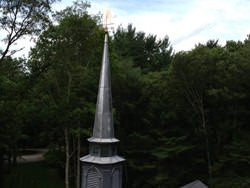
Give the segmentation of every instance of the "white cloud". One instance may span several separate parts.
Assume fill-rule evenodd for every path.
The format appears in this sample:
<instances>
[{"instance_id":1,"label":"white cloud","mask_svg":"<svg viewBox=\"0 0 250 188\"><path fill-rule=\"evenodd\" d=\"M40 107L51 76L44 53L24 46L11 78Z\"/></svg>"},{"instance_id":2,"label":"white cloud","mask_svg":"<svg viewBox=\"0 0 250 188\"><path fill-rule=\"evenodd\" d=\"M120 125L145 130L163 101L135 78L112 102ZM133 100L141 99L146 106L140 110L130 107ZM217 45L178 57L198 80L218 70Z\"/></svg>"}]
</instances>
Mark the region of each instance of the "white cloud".
<instances>
[{"instance_id":1,"label":"white cloud","mask_svg":"<svg viewBox=\"0 0 250 188\"><path fill-rule=\"evenodd\" d=\"M157 0L153 1L149 0L140 1L126 0L91 0L91 9L89 9L90 14L96 14L103 11L108 8L113 12L114 18L113 20L115 29L121 24L125 28L130 22L136 27L137 31L143 31L149 34L154 34L161 38L168 35L176 51L185 50L189 50L199 43L204 43L210 39L219 39L220 44L225 44L226 40L244 40L249 33L250 35L250 19L249 15L250 9L250 0ZM60 10L72 4L73 0L62 0L54 5L54 9ZM20 44L27 46L27 41L24 41Z\"/></svg>"},{"instance_id":2,"label":"white cloud","mask_svg":"<svg viewBox=\"0 0 250 188\"><path fill-rule=\"evenodd\" d=\"M107 6L113 10L117 16L116 22L125 26L129 23L131 23L139 30L145 31L147 33L155 34L161 38L168 34L176 50L188 50L198 43L204 43L211 39L219 39L222 45L227 40L243 40L248 32L250 32L249 28L250 18L248 15L250 10L250 1L246 0L191 0L187 2L182 0L178 1L165 1L161 0L158 9L156 8L157 2L148 5L148 9L144 7L140 10L139 6L137 10L128 10L128 7L117 7L117 0L115 4L111 1L105 1L105 6ZM93 4L96 8L99 4L97 0ZM151 11L150 6L154 5L154 7ZM133 6L129 6L130 9Z\"/></svg>"}]
</instances>

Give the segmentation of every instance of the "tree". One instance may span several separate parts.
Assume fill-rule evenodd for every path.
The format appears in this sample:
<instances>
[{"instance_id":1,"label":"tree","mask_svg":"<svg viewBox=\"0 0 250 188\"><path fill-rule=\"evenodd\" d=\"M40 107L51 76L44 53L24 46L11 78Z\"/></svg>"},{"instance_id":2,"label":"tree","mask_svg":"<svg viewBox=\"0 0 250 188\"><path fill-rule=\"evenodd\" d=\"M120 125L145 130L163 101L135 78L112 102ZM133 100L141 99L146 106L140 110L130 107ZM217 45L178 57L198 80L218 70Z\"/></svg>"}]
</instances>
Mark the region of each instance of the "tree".
<instances>
[{"instance_id":1,"label":"tree","mask_svg":"<svg viewBox=\"0 0 250 188\"><path fill-rule=\"evenodd\" d=\"M3 174L2 168L3 162L3 156L7 157L9 166L16 164L16 159L18 155L18 151L20 146L20 143L24 137L23 133L22 128L24 124L23 117L27 107L26 104L27 95L25 93L27 88L26 86L27 76L24 71L23 66L24 60L18 59L6 58L0 65L0 88L1 92L0 99L0 157L0 180Z\"/></svg>"},{"instance_id":2,"label":"tree","mask_svg":"<svg viewBox=\"0 0 250 188\"><path fill-rule=\"evenodd\" d=\"M11 45L12 46L21 38L28 35L32 36L39 33L47 27L50 22L49 15L51 11L51 4L57 0L43 0L39 1L27 0L0 0L0 33L7 35L1 39L5 45L0 51L0 63L2 63L5 57L12 55L22 49L11 49Z\"/></svg>"},{"instance_id":3,"label":"tree","mask_svg":"<svg viewBox=\"0 0 250 188\"><path fill-rule=\"evenodd\" d=\"M213 102L217 103L215 120L217 124L216 130L217 146L214 150L218 154L214 165L213 172L215 175L214 184L217 187L248 187L250 182L247 173L249 166L249 158L247 154L250 151L248 146L250 142L249 137L245 135L250 133L249 127L247 124L249 117L247 114L249 114L249 73L250 69L249 56L249 37L244 42L238 41L228 41L224 48L227 57L225 61L218 64L218 77L217 82L219 83L217 87L210 91L210 95L213 96Z\"/></svg>"},{"instance_id":4,"label":"tree","mask_svg":"<svg viewBox=\"0 0 250 188\"><path fill-rule=\"evenodd\" d=\"M132 62L133 62L134 66L139 67L144 71L142 72L158 71L164 68L170 64L173 50L170 44L169 39L167 36L163 39L159 39L154 35L147 35L143 32L136 32L136 28L129 24L126 29L119 27L114 34L113 46L117 54L125 58L131 58Z\"/></svg>"},{"instance_id":5,"label":"tree","mask_svg":"<svg viewBox=\"0 0 250 188\"><path fill-rule=\"evenodd\" d=\"M76 178L77 182L72 184L79 185L80 176L79 167L79 157L80 151L76 152L80 144L80 135L79 126L88 133L89 123L89 113L93 113L93 107L95 103L94 98L96 94L92 93L92 89L97 87L96 65L100 63L104 31L97 25L98 19L87 14L86 8L88 7L86 3L80 4L76 3L71 7L67 8L61 12L57 13L56 17L59 23L51 26L39 37L36 47L32 50L30 60L30 66L31 74L37 76L41 90L36 94L46 96L46 103L50 105L54 108L54 120L49 122L58 127L57 131L60 129L64 139L65 163L65 186L68 188L73 181L71 177Z\"/></svg>"},{"instance_id":6,"label":"tree","mask_svg":"<svg viewBox=\"0 0 250 188\"><path fill-rule=\"evenodd\" d=\"M183 103L187 102L190 107L186 106L187 107L181 106L184 108L193 109L193 114L191 117L197 120L190 120L194 123L199 123L201 127L197 127L197 128L203 136L206 155L207 166L209 178L211 183L212 177L212 160L211 143L210 138L212 134L213 128L211 122L211 108L210 97L208 93L210 89L214 88L216 82L217 68L217 64L225 59L225 55L222 48L218 47L211 47L213 42L210 42L208 48L207 46L199 45L191 52L182 52L175 55L174 61L171 67L169 76L170 78L170 88L171 92L174 92L173 97L179 96L179 99L175 98L175 100L184 100Z\"/></svg>"}]
</instances>

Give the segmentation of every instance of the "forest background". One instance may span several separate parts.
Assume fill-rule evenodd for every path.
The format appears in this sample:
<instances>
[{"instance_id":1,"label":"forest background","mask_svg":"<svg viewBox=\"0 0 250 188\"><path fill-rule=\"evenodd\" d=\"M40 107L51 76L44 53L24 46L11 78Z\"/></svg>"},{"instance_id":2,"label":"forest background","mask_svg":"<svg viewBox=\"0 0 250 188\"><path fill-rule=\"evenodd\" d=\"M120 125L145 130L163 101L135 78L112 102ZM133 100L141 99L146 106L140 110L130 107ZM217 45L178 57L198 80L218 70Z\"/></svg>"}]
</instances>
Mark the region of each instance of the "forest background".
<instances>
[{"instance_id":1,"label":"forest background","mask_svg":"<svg viewBox=\"0 0 250 188\"><path fill-rule=\"evenodd\" d=\"M217 40L210 40L205 44L197 44L194 49L175 53L168 37L159 40L157 36L136 31L136 27L129 25L125 28L121 27L110 33L110 54L114 119L116 137L120 139L119 154L127 159L124 169L124 187L141 187L145 188L158 187L177 187L199 178L211 187L250 187L250 139L249 135L250 99L250 35L243 41L229 41L223 46L219 45ZM6 31L5 46L1 46L0 57L0 178L3 178L6 162L10 165L14 165L21 149L30 148L49 148L45 158L48 164L58 169L65 182L66 188L79 186L80 169L79 158L88 153L88 144L86 140L91 135L94 117L104 36L104 32L101 22L101 15L90 15L87 10L90 5L85 2L79 1L59 12L51 13L51 4L55 1L8 1L2 0L1 5L0 29ZM20 49L10 50L20 38L30 35L36 38L35 46L31 50L27 59L12 56Z\"/></svg>"}]
</instances>

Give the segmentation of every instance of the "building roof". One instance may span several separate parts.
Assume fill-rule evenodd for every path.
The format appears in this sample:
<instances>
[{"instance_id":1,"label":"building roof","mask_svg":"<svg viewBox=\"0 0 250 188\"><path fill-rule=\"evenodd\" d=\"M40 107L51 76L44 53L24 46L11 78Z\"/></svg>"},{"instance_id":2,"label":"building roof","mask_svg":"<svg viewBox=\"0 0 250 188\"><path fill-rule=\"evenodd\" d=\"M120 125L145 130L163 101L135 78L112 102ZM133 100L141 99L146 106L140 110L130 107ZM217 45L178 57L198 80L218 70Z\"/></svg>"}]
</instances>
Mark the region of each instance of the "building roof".
<instances>
[{"instance_id":1,"label":"building roof","mask_svg":"<svg viewBox=\"0 0 250 188\"><path fill-rule=\"evenodd\" d=\"M208 188L208 186L207 186L199 180L196 180L188 184L181 187L179 188Z\"/></svg>"}]
</instances>

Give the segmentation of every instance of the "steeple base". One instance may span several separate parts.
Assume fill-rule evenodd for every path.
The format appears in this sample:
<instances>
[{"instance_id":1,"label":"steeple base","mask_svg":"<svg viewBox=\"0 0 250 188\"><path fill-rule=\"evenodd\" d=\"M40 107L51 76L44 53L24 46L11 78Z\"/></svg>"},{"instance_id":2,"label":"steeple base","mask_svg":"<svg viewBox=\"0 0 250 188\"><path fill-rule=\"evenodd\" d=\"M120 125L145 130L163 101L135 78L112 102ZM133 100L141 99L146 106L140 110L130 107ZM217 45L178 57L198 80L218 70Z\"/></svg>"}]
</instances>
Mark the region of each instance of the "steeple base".
<instances>
[{"instance_id":1,"label":"steeple base","mask_svg":"<svg viewBox=\"0 0 250 188\"><path fill-rule=\"evenodd\" d=\"M121 162L113 164L102 164L88 163L81 160L82 175L81 180L81 188L122 188L122 164Z\"/></svg>"}]
</instances>

